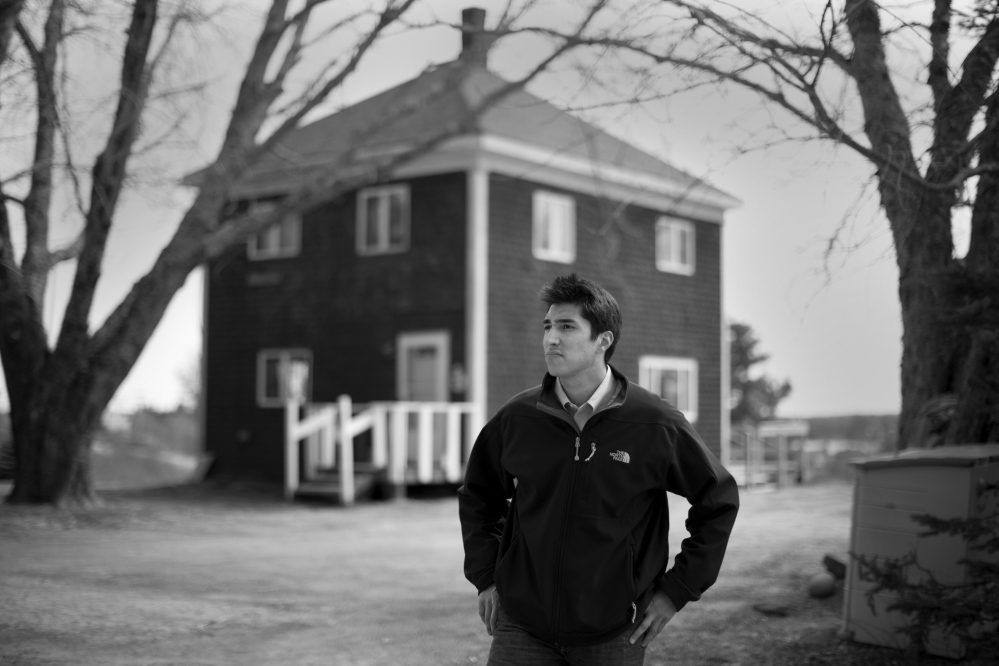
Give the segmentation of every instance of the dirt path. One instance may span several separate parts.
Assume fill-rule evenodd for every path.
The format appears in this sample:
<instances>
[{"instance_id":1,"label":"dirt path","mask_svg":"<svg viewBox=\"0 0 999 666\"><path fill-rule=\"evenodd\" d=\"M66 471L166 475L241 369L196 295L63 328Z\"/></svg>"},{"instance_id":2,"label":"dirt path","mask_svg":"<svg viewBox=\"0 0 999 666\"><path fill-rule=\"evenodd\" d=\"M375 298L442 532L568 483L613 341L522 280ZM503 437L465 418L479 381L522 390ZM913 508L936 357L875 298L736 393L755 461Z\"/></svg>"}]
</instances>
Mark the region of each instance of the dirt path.
<instances>
[{"instance_id":1,"label":"dirt path","mask_svg":"<svg viewBox=\"0 0 999 666\"><path fill-rule=\"evenodd\" d=\"M476 615L474 589L461 577L462 553L455 499L359 505L350 509L286 504L272 493L193 488L154 492L108 494L106 507L88 514L54 513L45 509L0 506L0 665L181 665L263 664L406 665L485 663L490 641ZM819 602L806 596L805 581L820 570L823 553L847 551L851 488L838 484L765 494L746 494L721 579L702 601L686 607L648 651L647 665L805 663L802 650L813 653L810 663L889 663L863 660L862 651L844 650L836 641L842 596ZM772 619L751 609L759 601L786 605L791 616ZM685 507L673 505L675 543L681 538Z\"/></svg>"}]
</instances>

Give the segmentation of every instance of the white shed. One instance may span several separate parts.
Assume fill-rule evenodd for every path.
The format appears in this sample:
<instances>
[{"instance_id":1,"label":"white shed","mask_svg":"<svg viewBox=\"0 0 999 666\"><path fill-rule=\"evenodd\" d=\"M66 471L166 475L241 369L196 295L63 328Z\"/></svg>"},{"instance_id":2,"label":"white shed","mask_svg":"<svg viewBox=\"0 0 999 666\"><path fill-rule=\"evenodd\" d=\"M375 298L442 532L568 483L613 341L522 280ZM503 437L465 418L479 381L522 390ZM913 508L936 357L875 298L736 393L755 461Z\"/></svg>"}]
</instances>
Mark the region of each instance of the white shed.
<instances>
[{"instance_id":1,"label":"white shed","mask_svg":"<svg viewBox=\"0 0 999 666\"><path fill-rule=\"evenodd\" d=\"M897 558L914 552L918 566L927 569L941 583L964 583L967 569L958 562L963 558L985 556L979 551L971 551L965 541L955 536L918 537L926 529L911 519L913 515L928 514L941 518L965 518L995 509L994 494L991 508L981 501L981 488L999 482L999 443L909 450L897 454L872 458L854 463L857 469L850 548L853 556ZM901 613L885 611L893 596L883 591L874 597L875 614L871 611L866 593L873 585L861 580L855 562L851 561L847 578L844 603L844 628L846 635L859 642L904 649L908 638L896 630L906 622ZM927 650L939 656L960 657L964 650L958 641L937 631L931 636ZM907 573L913 581L921 574L915 567Z\"/></svg>"}]
</instances>

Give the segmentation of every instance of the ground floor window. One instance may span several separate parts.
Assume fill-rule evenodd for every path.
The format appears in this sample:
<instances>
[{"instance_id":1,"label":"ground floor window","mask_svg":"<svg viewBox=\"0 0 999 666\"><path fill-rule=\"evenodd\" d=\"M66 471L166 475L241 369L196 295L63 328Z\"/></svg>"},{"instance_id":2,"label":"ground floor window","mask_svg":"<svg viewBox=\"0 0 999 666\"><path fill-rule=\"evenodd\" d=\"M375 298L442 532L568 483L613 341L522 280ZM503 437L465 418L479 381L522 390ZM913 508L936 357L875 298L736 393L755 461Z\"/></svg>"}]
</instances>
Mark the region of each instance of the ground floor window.
<instances>
[{"instance_id":1,"label":"ground floor window","mask_svg":"<svg viewBox=\"0 0 999 666\"><path fill-rule=\"evenodd\" d=\"M640 356L639 361L639 384L674 405L692 423L698 419L698 365L696 359L660 356Z\"/></svg>"},{"instance_id":2,"label":"ground floor window","mask_svg":"<svg viewBox=\"0 0 999 666\"><path fill-rule=\"evenodd\" d=\"M296 396L305 401L311 400L312 355L310 349L266 349L258 352L257 363L256 398L258 407L283 407L290 397Z\"/></svg>"}]
</instances>

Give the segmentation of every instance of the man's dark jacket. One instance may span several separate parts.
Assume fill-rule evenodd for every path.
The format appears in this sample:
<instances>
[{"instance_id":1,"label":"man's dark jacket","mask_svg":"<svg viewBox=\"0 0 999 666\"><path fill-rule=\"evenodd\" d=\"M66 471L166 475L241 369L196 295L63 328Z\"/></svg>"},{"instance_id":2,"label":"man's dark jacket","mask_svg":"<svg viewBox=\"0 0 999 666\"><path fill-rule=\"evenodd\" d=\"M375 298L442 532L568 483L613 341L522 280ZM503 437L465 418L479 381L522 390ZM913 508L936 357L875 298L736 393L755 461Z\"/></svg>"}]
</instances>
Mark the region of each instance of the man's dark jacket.
<instances>
[{"instance_id":1,"label":"man's dark jacket","mask_svg":"<svg viewBox=\"0 0 999 666\"><path fill-rule=\"evenodd\" d=\"M619 388L609 407L589 418L581 433L555 396L553 376L546 374L542 385L515 396L484 426L472 449L463 486L458 491L465 555L464 573L480 592L495 582L501 607L515 622L543 640L566 647L597 644L611 639L641 620L656 586L668 595L678 610L701 595L716 580L738 508L738 486L677 409L612 369ZM683 541L672 568L667 572L669 516L666 491L685 497L691 504L686 526L691 535Z\"/></svg>"}]
</instances>

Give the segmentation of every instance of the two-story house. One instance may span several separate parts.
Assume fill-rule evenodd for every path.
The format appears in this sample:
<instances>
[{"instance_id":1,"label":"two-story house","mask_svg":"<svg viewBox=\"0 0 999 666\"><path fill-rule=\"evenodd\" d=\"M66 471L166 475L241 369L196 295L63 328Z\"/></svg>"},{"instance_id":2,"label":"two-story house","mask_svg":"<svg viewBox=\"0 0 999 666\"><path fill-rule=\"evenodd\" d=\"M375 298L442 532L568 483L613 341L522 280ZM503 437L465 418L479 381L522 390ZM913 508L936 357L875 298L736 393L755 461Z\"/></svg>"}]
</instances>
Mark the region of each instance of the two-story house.
<instances>
[{"instance_id":1,"label":"two-story house","mask_svg":"<svg viewBox=\"0 0 999 666\"><path fill-rule=\"evenodd\" d=\"M612 363L632 380L677 404L716 454L726 437L726 367L721 285L722 215L738 202L730 196L523 90L510 94L478 117L474 127L395 171L389 179L283 221L213 261L206 270L205 385L205 441L219 475L282 479L283 407L289 388L289 369L296 367L310 401L326 402L348 393L355 402L382 400L469 401L487 418L512 395L539 383L545 371L542 344L544 307L536 297L540 287L557 275L573 272L597 281L617 296L625 325ZM465 121L467 110L506 83L485 68L486 51L467 30L460 58L430 69L412 80L297 130L236 187L237 198L257 200L288 194L306 169L346 149L364 119L405 107L355 154L390 154L438 128ZM464 11L465 24L482 27L484 11Z\"/></svg>"}]
</instances>

